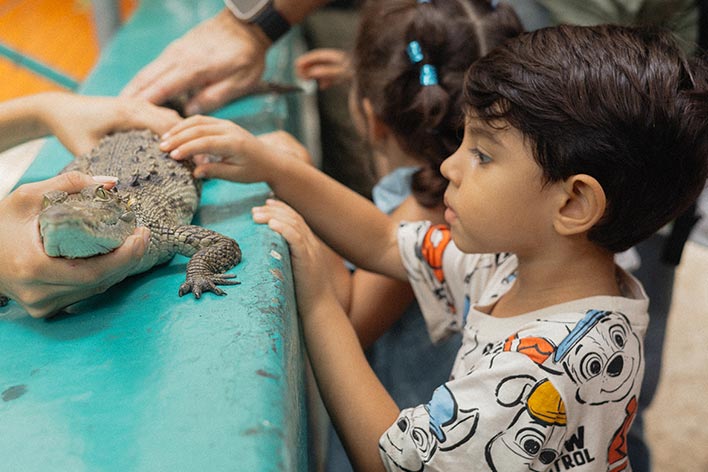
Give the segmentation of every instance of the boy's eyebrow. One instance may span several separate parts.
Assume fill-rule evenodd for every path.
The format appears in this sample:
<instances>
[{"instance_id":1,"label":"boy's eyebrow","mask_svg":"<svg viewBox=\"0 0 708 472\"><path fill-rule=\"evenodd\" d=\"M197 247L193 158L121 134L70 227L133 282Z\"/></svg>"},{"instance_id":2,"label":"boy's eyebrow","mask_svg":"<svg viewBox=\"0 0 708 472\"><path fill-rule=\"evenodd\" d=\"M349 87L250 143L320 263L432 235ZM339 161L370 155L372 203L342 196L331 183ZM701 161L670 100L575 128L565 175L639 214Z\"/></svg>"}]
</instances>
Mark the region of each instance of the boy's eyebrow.
<instances>
[{"instance_id":1,"label":"boy's eyebrow","mask_svg":"<svg viewBox=\"0 0 708 472\"><path fill-rule=\"evenodd\" d=\"M489 130L489 129L476 126L472 125L467 125L467 129L469 133L480 135L498 145L501 145L501 142L497 139L496 134Z\"/></svg>"}]
</instances>

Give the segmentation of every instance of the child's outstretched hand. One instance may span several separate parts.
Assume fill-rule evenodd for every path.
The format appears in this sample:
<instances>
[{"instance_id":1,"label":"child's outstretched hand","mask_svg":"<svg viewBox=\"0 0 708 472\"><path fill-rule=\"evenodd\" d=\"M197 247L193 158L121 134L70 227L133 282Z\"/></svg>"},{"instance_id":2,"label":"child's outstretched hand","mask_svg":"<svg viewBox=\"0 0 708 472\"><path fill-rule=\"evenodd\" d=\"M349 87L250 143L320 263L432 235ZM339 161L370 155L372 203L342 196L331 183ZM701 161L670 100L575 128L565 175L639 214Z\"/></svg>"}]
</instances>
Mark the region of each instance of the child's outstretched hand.
<instances>
[{"instance_id":1,"label":"child's outstretched hand","mask_svg":"<svg viewBox=\"0 0 708 472\"><path fill-rule=\"evenodd\" d=\"M282 235L289 244L294 275L296 294L300 316L306 316L313 311L318 303L337 303L335 293L328 276L330 272L325 269L322 244L309 228L302 217L289 206L278 200L268 199L264 206L254 207L252 211L253 218L256 223L268 224L271 229Z\"/></svg>"},{"instance_id":2,"label":"child's outstretched hand","mask_svg":"<svg viewBox=\"0 0 708 472\"><path fill-rule=\"evenodd\" d=\"M345 51L337 49L332 49L322 48L320 49L315 49L304 54L295 60L295 71L298 76L304 79L310 80L316 80L320 89L324 90L335 84L345 82L351 79L353 75L349 54Z\"/></svg>"},{"instance_id":3,"label":"child's outstretched hand","mask_svg":"<svg viewBox=\"0 0 708 472\"><path fill-rule=\"evenodd\" d=\"M278 164L283 158L282 153L258 139L249 132L230 121L211 117L198 115L186 119L179 123L162 136L160 147L163 151L168 152L173 159L180 160L189 159L205 155L217 156L220 160L206 159L193 159L197 165L194 171L195 177L202 178L211 177L240 182L252 182L265 181L269 174L276 171Z\"/></svg>"}]
</instances>

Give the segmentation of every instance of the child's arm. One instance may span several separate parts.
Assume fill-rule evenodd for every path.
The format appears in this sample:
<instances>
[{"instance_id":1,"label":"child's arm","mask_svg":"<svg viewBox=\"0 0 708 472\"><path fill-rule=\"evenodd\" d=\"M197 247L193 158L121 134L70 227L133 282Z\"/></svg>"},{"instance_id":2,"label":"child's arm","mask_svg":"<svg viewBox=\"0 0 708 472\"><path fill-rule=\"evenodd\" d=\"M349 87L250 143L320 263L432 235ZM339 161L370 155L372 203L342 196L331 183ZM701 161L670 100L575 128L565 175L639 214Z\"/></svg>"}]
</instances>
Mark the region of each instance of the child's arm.
<instances>
[{"instance_id":1,"label":"child's arm","mask_svg":"<svg viewBox=\"0 0 708 472\"><path fill-rule=\"evenodd\" d=\"M328 273L321 258L321 245L298 214L281 202L269 201L265 206L253 208L254 220L268 224L270 228L283 235L290 245L293 264L298 311L301 318L308 353L323 400L356 470L376 471L384 470L379 453L379 438L397 418L398 408L370 368L354 331L346 315L339 305L333 292Z\"/></svg>"},{"instance_id":2,"label":"child's arm","mask_svg":"<svg viewBox=\"0 0 708 472\"><path fill-rule=\"evenodd\" d=\"M150 128L159 133L163 132L177 123L180 119L176 112L137 100L119 99L108 97L91 97L59 92L48 92L14 99L0 104L0 151L4 150L30 140L53 134L74 154L86 153L107 133L121 129L140 128Z\"/></svg>"},{"instance_id":3,"label":"child's arm","mask_svg":"<svg viewBox=\"0 0 708 472\"><path fill-rule=\"evenodd\" d=\"M174 159L183 159L200 154L212 154L222 156L223 162L201 164L195 170L195 175L202 177L214 177L243 182L267 182L278 197L292 206L300 213L323 241L356 266L405 281L407 276L398 252L397 223L378 209L368 200L309 165L267 145L246 131L229 121L200 116L187 119L177 125L163 137L162 149L170 152Z\"/></svg>"},{"instance_id":4,"label":"child's arm","mask_svg":"<svg viewBox=\"0 0 708 472\"><path fill-rule=\"evenodd\" d=\"M351 277L351 302L348 312L352 323L359 337L363 347L367 347L375 341L396 322L415 299L413 291L409 283L397 280L367 271L358 268ZM418 204L414 197L410 196L390 215L396 221L410 221L427 220L435 224L444 222L442 208L425 208Z\"/></svg>"}]
</instances>

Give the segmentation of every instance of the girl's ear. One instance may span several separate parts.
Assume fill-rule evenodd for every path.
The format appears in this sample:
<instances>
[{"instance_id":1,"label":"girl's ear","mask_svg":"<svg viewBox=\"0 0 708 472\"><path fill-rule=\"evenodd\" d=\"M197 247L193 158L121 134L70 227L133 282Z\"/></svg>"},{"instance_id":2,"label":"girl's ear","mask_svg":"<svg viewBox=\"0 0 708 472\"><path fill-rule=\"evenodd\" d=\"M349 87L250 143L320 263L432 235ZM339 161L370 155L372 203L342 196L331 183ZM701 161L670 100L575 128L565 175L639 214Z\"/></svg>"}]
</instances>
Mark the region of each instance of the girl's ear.
<instances>
[{"instance_id":1,"label":"girl's ear","mask_svg":"<svg viewBox=\"0 0 708 472\"><path fill-rule=\"evenodd\" d=\"M554 219L554 228L561 235L568 236L586 233L604 216L607 202L603 188L595 178L585 174L577 174L566 179L561 186L561 203Z\"/></svg>"},{"instance_id":2,"label":"girl's ear","mask_svg":"<svg viewBox=\"0 0 708 472\"><path fill-rule=\"evenodd\" d=\"M366 125L367 133L371 140L373 145L383 141L387 138L390 133L388 126L381 121L374 112L371 102L368 98L364 98L362 104Z\"/></svg>"}]
</instances>

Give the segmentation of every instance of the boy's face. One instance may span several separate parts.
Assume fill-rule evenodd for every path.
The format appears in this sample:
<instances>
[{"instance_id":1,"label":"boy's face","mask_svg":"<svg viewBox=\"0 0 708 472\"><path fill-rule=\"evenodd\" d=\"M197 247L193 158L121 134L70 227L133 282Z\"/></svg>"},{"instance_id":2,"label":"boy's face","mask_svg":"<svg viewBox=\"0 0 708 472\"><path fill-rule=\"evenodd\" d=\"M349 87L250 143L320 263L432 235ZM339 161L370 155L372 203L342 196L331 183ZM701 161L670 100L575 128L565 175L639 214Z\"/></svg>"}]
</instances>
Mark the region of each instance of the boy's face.
<instances>
[{"instance_id":1,"label":"boy's face","mask_svg":"<svg viewBox=\"0 0 708 472\"><path fill-rule=\"evenodd\" d=\"M441 166L442 174L450 181L445 194L445 219L450 226L453 240L462 251L472 253L512 252L519 255L538 250L553 234L552 218L557 201L554 190L555 184L543 185L542 170L533 157L531 147L519 131L511 127L495 128L473 117L467 119L462 144Z\"/></svg>"}]
</instances>

